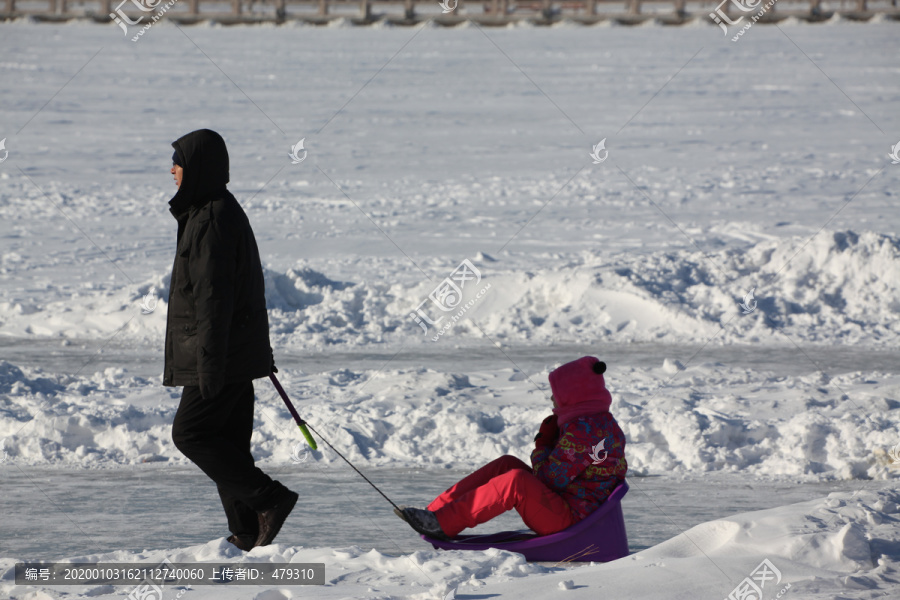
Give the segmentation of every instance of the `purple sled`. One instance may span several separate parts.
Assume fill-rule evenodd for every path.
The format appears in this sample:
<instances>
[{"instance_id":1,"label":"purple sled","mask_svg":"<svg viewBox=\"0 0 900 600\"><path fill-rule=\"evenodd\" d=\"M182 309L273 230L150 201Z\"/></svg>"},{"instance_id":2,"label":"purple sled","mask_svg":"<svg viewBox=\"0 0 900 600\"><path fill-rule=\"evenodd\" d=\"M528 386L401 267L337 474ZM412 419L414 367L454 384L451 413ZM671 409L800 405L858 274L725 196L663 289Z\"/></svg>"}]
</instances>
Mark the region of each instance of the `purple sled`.
<instances>
[{"instance_id":1,"label":"purple sled","mask_svg":"<svg viewBox=\"0 0 900 600\"><path fill-rule=\"evenodd\" d=\"M528 562L560 562L606 562L627 556L629 552L621 501L628 490L628 485L623 481L600 507L581 521L566 529L550 535L540 536L529 530L501 532L483 535L462 535L451 541L437 540L424 535L420 536L436 549L455 550L485 550L491 547L523 554Z\"/></svg>"}]
</instances>

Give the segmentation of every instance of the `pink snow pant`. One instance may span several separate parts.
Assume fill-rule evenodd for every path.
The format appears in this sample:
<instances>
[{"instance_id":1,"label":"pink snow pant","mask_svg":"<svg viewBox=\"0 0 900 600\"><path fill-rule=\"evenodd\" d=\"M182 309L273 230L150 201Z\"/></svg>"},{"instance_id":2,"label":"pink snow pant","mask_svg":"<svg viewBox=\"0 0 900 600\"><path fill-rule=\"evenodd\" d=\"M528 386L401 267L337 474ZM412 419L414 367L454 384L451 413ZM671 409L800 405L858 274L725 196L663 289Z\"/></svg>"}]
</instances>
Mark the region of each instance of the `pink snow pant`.
<instances>
[{"instance_id":1,"label":"pink snow pant","mask_svg":"<svg viewBox=\"0 0 900 600\"><path fill-rule=\"evenodd\" d=\"M566 501L550 489L534 475L528 465L516 457L505 455L484 466L461 480L436 498L427 508L435 513L444 533L453 538L464 529L486 522L507 511L515 508L527 526L540 535L555 533L573 525L576 521Z\"/></svg>"}]
</instances>

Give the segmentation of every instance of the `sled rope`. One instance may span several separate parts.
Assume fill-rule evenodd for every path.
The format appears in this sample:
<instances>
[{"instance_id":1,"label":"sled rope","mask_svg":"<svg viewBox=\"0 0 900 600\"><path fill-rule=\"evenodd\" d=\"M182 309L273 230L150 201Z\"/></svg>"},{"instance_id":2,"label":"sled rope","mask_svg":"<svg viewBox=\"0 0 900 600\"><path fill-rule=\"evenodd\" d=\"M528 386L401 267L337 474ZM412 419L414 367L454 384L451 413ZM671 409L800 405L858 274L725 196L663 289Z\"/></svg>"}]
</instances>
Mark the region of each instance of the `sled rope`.
<instances>
[{"instance_id":1,"label":"sled rope","mask_svg":"<svg viewBox=\"0 0 900 600\"><path fill-rule=\"evenodd\" d=\"M272 372L269 376L280 396L287 406L292 416L298 425L307 442L313 450L317 449L316 443L307 429L312 430L333 451L340 457L399 512L400 508L360 471L323 436L308 423L300 417L280 383Z\"/></svg>"}]
</instances>

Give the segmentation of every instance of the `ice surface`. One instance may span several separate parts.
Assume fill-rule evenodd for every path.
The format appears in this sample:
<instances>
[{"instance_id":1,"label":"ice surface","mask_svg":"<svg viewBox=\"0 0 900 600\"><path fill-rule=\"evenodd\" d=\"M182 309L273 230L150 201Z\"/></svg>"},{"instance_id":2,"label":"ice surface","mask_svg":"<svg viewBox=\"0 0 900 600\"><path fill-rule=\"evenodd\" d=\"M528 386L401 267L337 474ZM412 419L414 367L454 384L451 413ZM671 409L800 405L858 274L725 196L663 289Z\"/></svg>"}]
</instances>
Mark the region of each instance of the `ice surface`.
<instances>
[{"instance_id":1,"label":"ice surface","mask_svg":"<svg viewBox=\"0 0 900 600\"><path fill-rule=\"evenodd\" d=\"M239 563L270 562L323 562L326 570L326 586L313 588L279 588L282 597L351 598L442 598L454 588L459 597L557 598L560 588L580 591L576 597L595 597L598 590L614 590L625 597L667 600L672 598L725 597L766 560L775 570L762 587L768 596L786 588L797 598L871 597L872 593L897 588L893 582L900 539L896 522L900 497L895 490L869 490L862 486L855 491L836 492L819 499L707 521L687 529L667 541L612 563L579 565L526 564L520 555L496 550L477 552L421 550L400 556L354 545L330 548L278 544L243 554L221 538L206 543L178 548L86 553L71 557L72 562L170 562L218 561ZM18 600L45 593L50 597L119 599L131 590L124 587L77 586L36 589L24 593L12 584L14 558L0 558L0 591ZM194 598L270 598L275 589L196 586L188 591Z\"/></svg>"},{"instance_id":2,"label":"ice surface","mask_svg":"<svg viewBox=\"0 0 900 600\"><path fill-rule=\"evenodd\" d=\"M894 55L870 48L897 48L894 24L794 28L758 27L738 44L722 43L715 28L574 28L521 30L214 28L155 27L139 44L116 45L115 28L96 26L5 25L4 119L28 125L6 142L11 156L0 168L0 213L4 243L0 257L0 334L14 337L121 340L155 347L161 343L166 302L146 316L138 308L145 295L166 295L175 225L165 206L171 191L168 144L186 130L209 125L222 132L230 146L232 189L251 217L263 256L274 338L280 350L318 350L330 346L423 344L429 341L408 315L463 258L472 258L493 287L471 314L480 326L458 325L456 340L489 337L507 343L570 343L583 341L729 343L850 343L889 347L898 342L898 221L893 205L897 173L887 157L899 99ZM302 164L291 165L286 151L303 136L310 154ZM610 160L593 166L588 151L601 138L607 139ZM43 110L28 99L51 96L82 65L84 69ZM754 287L758 308L744 316L737 304ZM55 35L51 44L30 45L34 32ZM362 86L406 41L407 45L372 82ZM248 95L244 95L191 42L196 43Z\"/></svg>"}]
</instances>

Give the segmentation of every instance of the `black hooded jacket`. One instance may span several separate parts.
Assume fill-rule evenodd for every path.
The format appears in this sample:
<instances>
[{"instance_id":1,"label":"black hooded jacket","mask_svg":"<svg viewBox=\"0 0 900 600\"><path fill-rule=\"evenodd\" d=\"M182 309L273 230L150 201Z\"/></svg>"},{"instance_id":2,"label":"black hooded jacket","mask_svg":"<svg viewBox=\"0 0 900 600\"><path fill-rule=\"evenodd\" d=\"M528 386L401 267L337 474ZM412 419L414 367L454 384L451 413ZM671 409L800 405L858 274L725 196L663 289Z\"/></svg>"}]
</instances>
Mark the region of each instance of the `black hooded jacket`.
<instances>
[{"instance_id":1,"label":"black hooded jacket","mask_svg":"<svg viewBox=\"0 0 900 600\"><path fill-rule=\"evenodd\" d=\"M229 180L229 159L224 141L218 133L205 129L186 134L172 144L184 166L183 179L178 191L170 202L170 211L178 222L177 247L169 289L163 384L167 386L200 386L204 398L216 397L226 383L240 382L267 376L272 370L273 361L269 338L263 274L256 241L246 214L226 187Z\"/></svg>"}]
</instances>

